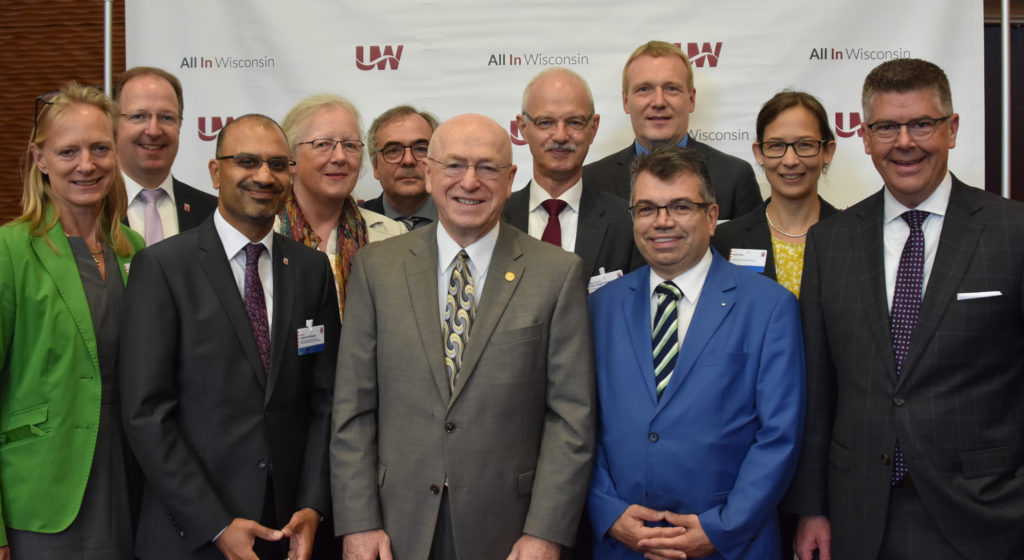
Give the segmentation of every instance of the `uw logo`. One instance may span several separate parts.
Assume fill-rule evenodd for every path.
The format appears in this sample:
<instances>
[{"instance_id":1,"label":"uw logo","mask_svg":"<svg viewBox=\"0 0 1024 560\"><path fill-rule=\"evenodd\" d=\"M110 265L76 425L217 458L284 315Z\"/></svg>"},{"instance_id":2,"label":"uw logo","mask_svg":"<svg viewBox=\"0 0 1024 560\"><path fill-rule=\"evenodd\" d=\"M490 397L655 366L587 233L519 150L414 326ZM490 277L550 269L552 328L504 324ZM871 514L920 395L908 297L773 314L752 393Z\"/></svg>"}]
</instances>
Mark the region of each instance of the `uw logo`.
<instances>
[{"instance_id":1,"label":"uw logo","mask_svg":"<svg viewBox=\"0 0 1024 560\"><path fill-rule=\"evenodd\" d=\"M861 117L859 112L852 112L848 113L848 126L844 126L844 113L840 112L835 112L835 132L837 136L844 138L849 138L855 136L862 137L864 133L861 124Z\"/></svg>"},{"instance_id":2,"label":"uw logo","mask_svg":"<svg viewBox=\"0 0 1024 560\"><path fill-rule=\"evenodd\" d=\"M369 61L365 55L365 50L364 46L356 46L356 66L361 70L367 71L371 70L375 67L379 70L385 70L388 65L391 69L397 71L403 50L404 45L398 45L396 50L392 45L378 46L368 46L369 54Z\"/></svg>"},{"instance_id":3,"label":"uw logo","mask_svg":"<svg viewBox=\"0 0 1024 560\"><path fill-rule=\"evenodd\" d=\"M512 119L510 122L510 139L513 144L519 146L526 145L527 142L523 136L521 131L516 120Z\"/></svg>"},{"instance_id":4,"label":"uw logo","mask_svg":"<svg viewBox=\"0 0 1024 560\"><path fill-rule=\"evenodd\" d=\"M207 117L198 117L198 135L201 141L211 141L216 139L219 132L227 123L233 120L233 117L230 116L226 117L210 117L210 125L208 129L207 124Z\"/></svg>"},{"instance_id":5,"label":"uw logo","mask_svg":"<svg viewBox=\"0 0 1024 560\"><path fill-rule=\"evenodd\" d=\"M711 43L707 42L701 43L691 42L687 44L687 56L693 64L699 67L704 67L706 61L709 67L717 67L722 47L722 42L715 43L713 47ZM674 43L675 46L682 48L681 43Z\"/></svg>"}]
</instances>

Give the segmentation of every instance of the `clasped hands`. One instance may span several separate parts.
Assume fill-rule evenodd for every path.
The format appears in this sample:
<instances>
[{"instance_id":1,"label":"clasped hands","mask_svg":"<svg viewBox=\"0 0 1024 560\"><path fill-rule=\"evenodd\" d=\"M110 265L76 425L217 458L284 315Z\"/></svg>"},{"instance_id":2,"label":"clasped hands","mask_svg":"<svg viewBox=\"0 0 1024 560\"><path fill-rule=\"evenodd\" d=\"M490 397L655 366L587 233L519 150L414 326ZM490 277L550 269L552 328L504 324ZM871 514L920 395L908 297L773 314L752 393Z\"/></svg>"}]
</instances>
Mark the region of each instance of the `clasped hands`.
<instances>
[{"instance_id":1,"label":"clasped hands","mask_svg":"<svg viewBox=\"0 0 1024 560\"><path fill-rule=\"evenodd\" d=\"M279 530L271 529L251 520L236 518L228 525L215 541L215 544L227 560L259 560L253 549L256 538L269 541L278 541L284 538L289 539L288 560L309 560L317 527L321 516L311 508L304 508L294 513L289 523Z\"/></svg>"},{"instance_id":2,"label":"clasped hands","mask_svg":"<svg viewBox=\"0 0 1024 560\"><path fill-rule=\"evenodd\" d=\"M655 510L635 504L628 507L608 531L610 535L631 549L641 553L649 560L673 560L705 557L717 551L706 535L696 515ZM647 523L666 522L669 526L650 527Z\"/></svg>"}]
</instances>

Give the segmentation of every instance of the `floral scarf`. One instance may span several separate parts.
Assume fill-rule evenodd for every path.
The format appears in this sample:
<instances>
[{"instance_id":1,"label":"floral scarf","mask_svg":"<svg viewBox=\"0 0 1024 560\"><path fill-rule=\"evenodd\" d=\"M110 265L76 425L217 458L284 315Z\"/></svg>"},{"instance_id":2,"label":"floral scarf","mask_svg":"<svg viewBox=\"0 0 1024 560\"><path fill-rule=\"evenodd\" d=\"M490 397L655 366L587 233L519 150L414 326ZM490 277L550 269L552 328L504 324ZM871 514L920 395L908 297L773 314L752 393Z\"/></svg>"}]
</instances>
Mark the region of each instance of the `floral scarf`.
<instances>
[{"instance_id":1,"label":"floral scarf","mask_svg":"<svg viewBox=\"0 0 1024 560\"><path fill-rule=\"evenodd\" d=\"M343 320L347 281L356 252L368 242L368 227L351 195L344 200L337 233L337 252L333 257L333 269L338 297L339 313ZM287 200L279 215L281 224L280 233L313 248L317 248L321 241L305 218L293 194Z\"/></svg>"}]
</instances>

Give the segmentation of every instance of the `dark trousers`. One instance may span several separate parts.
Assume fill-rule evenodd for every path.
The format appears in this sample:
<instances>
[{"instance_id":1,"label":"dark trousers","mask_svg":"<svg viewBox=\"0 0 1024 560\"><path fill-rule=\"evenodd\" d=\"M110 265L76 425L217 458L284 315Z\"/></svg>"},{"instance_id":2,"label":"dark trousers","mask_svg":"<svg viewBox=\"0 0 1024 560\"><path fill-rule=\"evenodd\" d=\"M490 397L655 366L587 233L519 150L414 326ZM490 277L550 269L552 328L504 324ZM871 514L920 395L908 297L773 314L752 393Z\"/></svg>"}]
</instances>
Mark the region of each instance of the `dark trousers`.
<instances>
[{"instance_id":1,"label":"dark trousers","mask_svg":"<svg viewBox=\"0 0 1024 560\"><path fill-rule=\"evenodd\" d=\"M429 560L457 560L454 537L448 488L446 486L443 491L437 520L429 557Z\"/></svg>"},{"instance_id":2,"label":"dark trousers","mask_svg":"<svg viewBox=\"0 0 1024 560\"><path fill-rule=\"evenodd\" d=\"M926 510L912 482L891 489L885 531L878 560L964 560L964 556L959 553L945 537Z\"/></svg>"}]
</instances>

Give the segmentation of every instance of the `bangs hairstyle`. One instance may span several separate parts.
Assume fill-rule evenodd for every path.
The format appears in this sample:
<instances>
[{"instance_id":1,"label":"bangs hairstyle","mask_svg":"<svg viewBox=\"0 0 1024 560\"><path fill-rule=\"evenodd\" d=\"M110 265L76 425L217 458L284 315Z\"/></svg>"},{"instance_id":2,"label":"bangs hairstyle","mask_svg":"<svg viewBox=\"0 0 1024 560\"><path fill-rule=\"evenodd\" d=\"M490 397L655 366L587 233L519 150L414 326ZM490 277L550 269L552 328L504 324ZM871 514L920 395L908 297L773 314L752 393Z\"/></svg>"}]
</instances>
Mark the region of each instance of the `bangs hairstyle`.
<instances>
[{"instance_id":1,"label":"bangs hairstyle","mask_svg":"<svg viewBox=\"0 0 1024 560\"><path fill-rule=\"evenodd\" d=\"M60 217L60 208L52 203L52 189L48 176L39 170L32 153L32 146L43 148L59 116L75 105L87 105L95 107L105 114L110 124L112 149L116 144L116 120L119 114L118 106L114 101L96 88L83 86L75 82L68 82L47 103L43 103L39 111L36 127L23 155L22 177L23 181L22 205L23 213L17 220L28 222L30 234L36 237L42 236L55 226ZM112 186L102 202L99 217L99 228L105 241L111 245L120 257L131 254L131 246L120 226L126 212L127 197L123 178L114 152L115 163L112 169ZM51 222L44 223L48 207L53 209ZM48 244L56 253L56 249L47 237Z\"/></svg>"},{"instance_id":2,"label":"bangs hairstyle","mask_svg":"<svg viewBox=\"0 0 1024 560\"><path fill-rule=\"evenodd\" d=\"M905 93L924 89L930 91L937 105L945 115L951 115L953 111L951 92L948 79L944 71L933 63L921 59L905 58L884 62L873 69L865 79L862 92L862 108L866 121L871 119L869 109L874 95L879 92L898 93Z\"/></svg>"},{"instance_id":3,"label":"bangs hairstyle","mask_svg":"<svg viewBox=\"0 0 1024 560\"><path fill-rule=\"evenodd\" d=\"M756 137L758 142L764 142L764 132L768 124L772 123L783 112L793 107L804 107L813 115L818 124L822 140L834 141L835 137L830 125L826 111L820 101L812 95L806 92L785 90L776 94L762 106L756 120Z\"/></svg>"}]
</instances>

